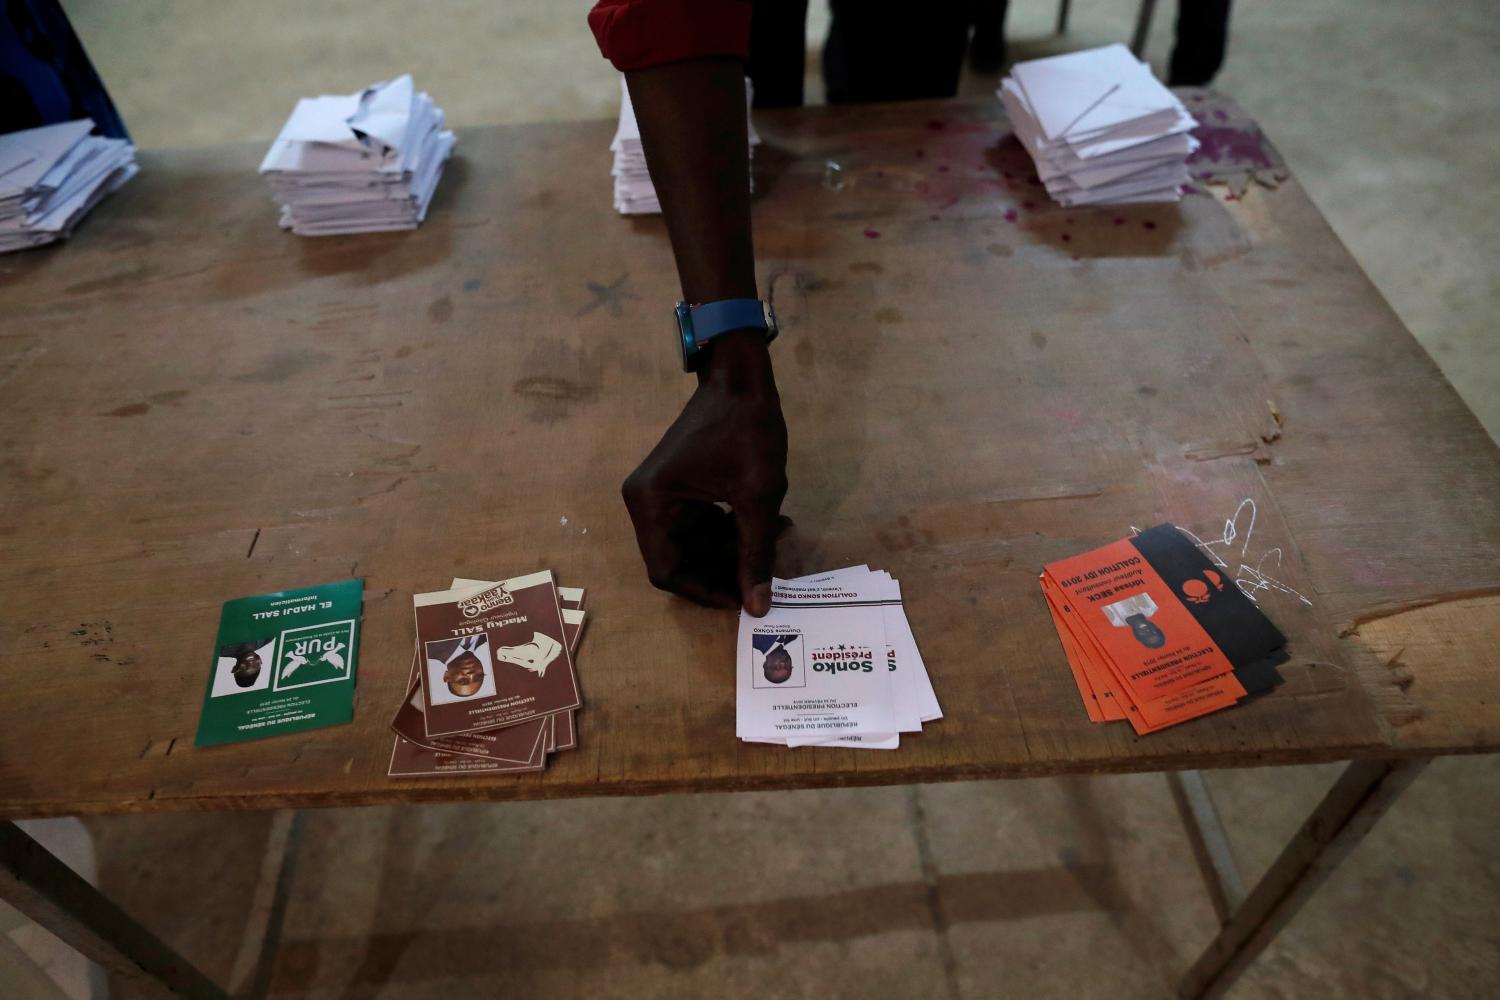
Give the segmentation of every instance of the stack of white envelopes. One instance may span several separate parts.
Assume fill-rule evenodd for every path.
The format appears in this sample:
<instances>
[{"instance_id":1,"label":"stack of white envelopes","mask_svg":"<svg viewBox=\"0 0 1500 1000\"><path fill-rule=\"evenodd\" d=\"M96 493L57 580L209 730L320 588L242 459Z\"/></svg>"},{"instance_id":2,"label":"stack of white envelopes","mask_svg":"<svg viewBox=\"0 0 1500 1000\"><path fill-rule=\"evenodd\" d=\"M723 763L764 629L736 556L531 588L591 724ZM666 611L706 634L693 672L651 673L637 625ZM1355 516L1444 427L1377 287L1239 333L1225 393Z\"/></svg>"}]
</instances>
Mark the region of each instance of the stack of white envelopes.
<instances>
[{"instance_id":1,"label":"stack of white envelopes","mask_svg":"<svg viewBox=\"0 0 1500 1000\"><path fill-rule=\"evenodd\" d=\"M1052 198L1066 206L1178 201L1189 176L1185 160L1199 145L1190 133L1198 124L1177 98L1124 45L1115 45L1015 64L998 91L1018 137L1033 158L1039 176Z\"/></svg>"},{"instance_id":2,"label":"stack of white envelopes","mask_svg":"<svg viewBox=\"0 0 1500 1000\"><path fill-rule=\"evenodd\" d=\"M135 147L127 140L91 135L95 123L88 118L0 135L0 253L42 245L67 237L92 208L136 174Z\"/></svg>"},{"instance_id":3,"label":"stack of white envelopes","mask_svg":"<svg viewBox=\"0 0 1500 1000\"><path fill-rule=\"evenodd\" d=\"M415 92L411 76L405 75L350 95L300 99L260 166L281 206L280 225L300 235L327 235L413 229L424 219L444 166L456 143L453 133L444 129L444 114L425 92Z\"/></svg>"},{"instance_id":4,"label":"stack of white envelopes","mask_svg":"<svg viewBox=\"0 0 1500 1000\"><path fill-rule=\"evenodd\" d=\"M736 661L736 729L741 741L798 747L811 746L880 749L898 749L902 733L920 733L924 724L943 716L903 607L899 583L887 573L859 566L791 580L773 580L771 609L762 619L741 613Z\"/></svg>"},{"instance_id":5,"label":"stack of white envelopes","mask_svg":"<svg viewBox=\"0 0 1500 1000\"><path fill-rule=\"evenodd\" d=\"M618 212L627 215L660 213L661 209L647 166L639 129L624 76L621 76L621 107L618 128L610 147L613 154L614 204ZM751 122L748 128L748 141L752 158L754 149L761 141ZM747 123L749 107L753 101L753 90L750 79L746 78Z\"/></svg>"}]
</instances>

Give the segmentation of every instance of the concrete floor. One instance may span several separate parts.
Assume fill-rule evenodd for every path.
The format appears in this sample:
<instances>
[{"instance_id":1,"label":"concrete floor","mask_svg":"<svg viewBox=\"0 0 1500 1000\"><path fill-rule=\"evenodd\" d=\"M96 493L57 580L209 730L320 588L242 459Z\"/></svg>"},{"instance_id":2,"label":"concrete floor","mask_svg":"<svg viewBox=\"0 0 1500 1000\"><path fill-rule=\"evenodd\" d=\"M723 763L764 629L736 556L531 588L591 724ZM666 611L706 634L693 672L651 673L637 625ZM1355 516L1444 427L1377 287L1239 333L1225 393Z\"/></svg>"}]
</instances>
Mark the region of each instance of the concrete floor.
<instances>
[{"instance_id":1,"label":"concrete floor","mask_svg":"<svg viewBox=\"0 0 1500 1000\"><path fill-rule=\"evenodd\" d=\"M407 998L459 995L724 996L1162 997L1211 935L1215 921L1159 775L803 793L312 813L273 985L274 997ZM1500 338L1496 334L1500 134L1500 20L1487 0L1406 5L1310 0L1297 4L1239 4L1222 87L1258 116L1345 242L1488 427L1500 437ZM461 125L613 115L617 84L581 22L587 3L357 0L196 4L183 0L72 0L67 7L142 146L270 138L298 94L349 91L373 79L409 69ZM1491 994L1500 965L1500 760L1487 757L1438 761L1234 989L1232 997L1471 997ZM249 815L93 819L102 886L220 981L230 974L270 819ZM1209 777L1247 877L1262 871L1337 771L1319 767L1215 773ZM1068 47L1127 38L1134 4L1077 0ZM1010 29L1014 58L1048 52L1053 4L1015 0ZM1163 5L1148 53L1160 66L1170 45L1171 5ZM607 152L600 150L600 194L607 197ZM988 92L994 81L968 78L966 92Z\"/></svg>"}]
</instances>

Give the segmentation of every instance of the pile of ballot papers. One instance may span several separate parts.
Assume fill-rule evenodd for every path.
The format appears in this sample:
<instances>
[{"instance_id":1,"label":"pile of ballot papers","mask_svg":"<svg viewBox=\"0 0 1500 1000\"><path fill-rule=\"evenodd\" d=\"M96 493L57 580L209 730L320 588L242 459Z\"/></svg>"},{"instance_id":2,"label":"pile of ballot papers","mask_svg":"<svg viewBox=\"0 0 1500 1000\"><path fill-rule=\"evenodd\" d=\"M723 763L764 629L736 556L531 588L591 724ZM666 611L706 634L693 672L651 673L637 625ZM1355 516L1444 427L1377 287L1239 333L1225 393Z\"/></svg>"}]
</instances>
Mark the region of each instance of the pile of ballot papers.
<instances>
[{"instance_id":1,"label":"pile of ballot papers","mask_svg":"<svg viewBox=\"0 0 1500 1000\"><path fill-rule=\"evenodd\" d=\"M1039 177L1053 199L1066 206L1178 201L1189 176L1184 161L1199 145L1190 132L1198 124L1178 99L1125 46L1118 44L1015 64L998 91L1018 137L1034 160Z\"/></svg>"},{"instance_id":2,"label":"pile of ballot papers","mask_svg":"<svg viewBox=\"0 0 1500 1000\"><path fill-rule=\"evenodd\" d=\"M772 583L771 610L761 619L741 613L736 661L736 729L741 741L798 747L811 746L897 749L902 733L920 733L923 723L941 719L942 713L903 608L899 583L890 574L862 566Z\"/></svg>"},{"instance_id":3,"label":"pile of ballot papers","mask_svg":"<svg viewBox=\"0 0 1500 1000\"><path fill-rule=\"evenodd\" d=\"M105 197L116 190L138 172L134 146L126 140L90 135L95 126L91 118L0 135L0 253L43 245L69 236L76 225Z\"/></svg>"},{"instance_id":4,"label":"pile of ballot papers","mask_svg":"<svg viewBox=\"0 0 1500 1000\"><path fill-rule=\"evenodd\" d=\"M582 706L574 659L585 622L582 588L558 587L550 570L502 581L455 578L448 590L415 595L416 648L406 697L392 724L396 737L388 772L391 777L522 773L544 770L548 754L577 747L576 713Z\"/></svg>"},{"instance_id":5,"label":"pile of ballot papers","mask_svg":"<svg viewBox=\"0 0 1500 1000\"><path fill-rule=\"evenodd\" d=\"M614 206L622 215L660 213L661 209L647 166L639 129L633 109L628 88L622 75L621 80L621 107L618 128L610 147L613 154ZM751 122L748 127L748 142L751 157L761 141ZM750 80L746 78L747 123L749 107L753 101L753 88ZM750 183L753 191L753 177Z\"/></svg>"},{"instance_id":6,"label":"pile of ballot papers","mask_svg":"<svg viewBox=\"0 0 1500 1000\"><path fill-rule=\"evenodd\" d=\"M405 75L350 95L300 99L260 166L281 206L280 225L302 236L327 235L414 229L424 218L446 162L456 143L453 133L444 129L444 114L425 92L415 92L411 76Z\"/></svg>"},{"instance_id":7,"label":"pile of ballot papers","mask_svg":"<svg viewBox=\"0 0 1500 1000\"><path fill-rule=\"evenodd\" d=\"M1177 527L1166 523L1084 554L1047 565L1041 577L1042 589L1089 720L1100 723L1126 719L1141 736L1222 709L1275 687L1282 680L1276 667L1287 660L1284 636L1215 561Z\"/></svg>"}]
</instances>

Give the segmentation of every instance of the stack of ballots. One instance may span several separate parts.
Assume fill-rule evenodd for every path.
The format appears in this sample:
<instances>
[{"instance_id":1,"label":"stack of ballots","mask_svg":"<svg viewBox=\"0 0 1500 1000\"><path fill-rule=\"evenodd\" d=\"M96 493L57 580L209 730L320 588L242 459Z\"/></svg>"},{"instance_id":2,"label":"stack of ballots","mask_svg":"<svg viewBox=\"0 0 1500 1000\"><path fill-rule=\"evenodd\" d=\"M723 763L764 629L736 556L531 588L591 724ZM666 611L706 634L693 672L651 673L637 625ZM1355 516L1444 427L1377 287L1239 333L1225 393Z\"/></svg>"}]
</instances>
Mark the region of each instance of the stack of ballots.
<instances>
[{"instance_id":1,"label":"stack of ballots","mask_svg":"<svg viewBox=\"0 0 1500 1000\"><path fill-rule=\"evenodd\" d=\"M760 619L741 613L736 668L736 735L743 741L799 747L808 746L897 749L903 733L921 733L923 724L941 718L942 713L904 610L899 583L888 573L859 566L791 580L773 580L770 611Z\"/></svg>"},{"instance_id":2,"label":"stack of ballots","mask_svg":"<svg viewBox=\"0 0 1500 1000\"><path fill-rule=\"evenodd\" d=\"M453 133L444 129L444 114L425 92L416 92L409 74L350 95L300 99L260 166L281 206L280 225L300 235L311 236L414 229L424 218L445 164L456 143Z\"/></svg>"},{"instance_id":3,"label":"stack of ballots","mask_svg":"<svg viewBox=\"0 0 1500 1000\"><path fill-rule=\"evenodd\" d=\"M613 154L614 204L618 212L625 215L660 213L661 207L648 171L639 128L633 109L628 88L622 75L621 80L621 107L618 128L610 147ZM752 123L748 123L748 140L751 156L761 141ZM747 124L749 107L753 101L753 89L750 79L746 77Z\"/></svg>"},{"instance_id":4,"label":"stack of ballots","mask_svg":"<svg viewBox=\"0 0 1500 1000\"><path fill-rule=\"evenodd\" d=\"M1190 133L1198 124L1177 98L1124 45L1115 45L1015 64L998 91L1018 137L1034 160L1039 176L1052 198L1065 206L1178 201L1189 176L1184 160L1200 145Z\"/></svg>"},{"instance_id":5,"label":"stack of ballots","mask_svg":"<svg viewBox=\"0 0 1500 1000\"><path fill-rule=\"evenodd\" d=\"M128 140L91 135L95 125L89 118L0 135L0 253L47 244L68 237L76 225L106 196L116 190L139 171L134 161L135 148Z\"/></svg>"}]
</instances>

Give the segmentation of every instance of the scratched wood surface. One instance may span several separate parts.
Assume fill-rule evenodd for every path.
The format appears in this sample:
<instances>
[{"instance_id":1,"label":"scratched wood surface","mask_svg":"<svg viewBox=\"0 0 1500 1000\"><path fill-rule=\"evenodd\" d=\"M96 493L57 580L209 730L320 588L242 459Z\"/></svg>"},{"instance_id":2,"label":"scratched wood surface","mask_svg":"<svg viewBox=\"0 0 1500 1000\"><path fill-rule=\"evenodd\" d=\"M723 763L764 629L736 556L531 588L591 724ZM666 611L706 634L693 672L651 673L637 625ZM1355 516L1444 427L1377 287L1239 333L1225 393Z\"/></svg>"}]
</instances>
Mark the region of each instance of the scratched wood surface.
<instances>
[{"instance_id":1,"label":"scratched wood surface","mask_svg":"<svg viewBox=\"0 0 1500 1000\"><path fill-rule=\"evenodd\" d=\"M786 333L775 349L792 438L789 570L868 562L895 572L947 717L893 753L746 747L733 738L733 617L692 608L647 587L616 487L690 391L674 360L669 314L676 281L660 220L621 220L609 208L608 122L465 131L426 225L410 234L306 240L279 233L251 145L142 155L143 173L60 248L0 258L0 678L0 816L797 787L1292 762L1500 748L1500 454L1344 249L1297 183L1191 195L1181 205L1073 211L1048 205L993 101L787 112L760 118L756 222L762 286L773 293ZM1192 530L1223 556L1292 639L1286 684L1271 696L1148 738L1086 721L1036 586L1039 566L1166 519ZM458 576L506 576L542 567L589 589L579 746L537 777L391 782L384 772L412 644L410 595ZM353 576L368 579L355 723L314 733L199 751L192 743L220 602L231 597Z\"/></svg>"}]
</instances>

